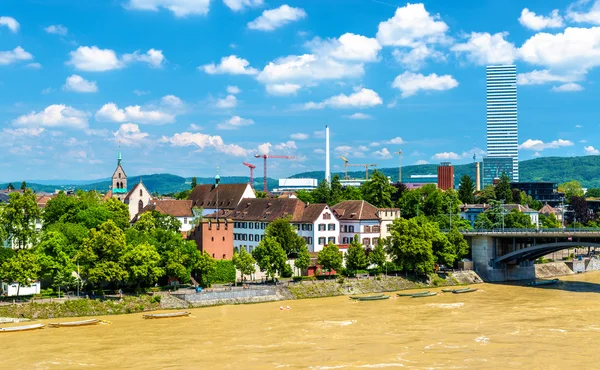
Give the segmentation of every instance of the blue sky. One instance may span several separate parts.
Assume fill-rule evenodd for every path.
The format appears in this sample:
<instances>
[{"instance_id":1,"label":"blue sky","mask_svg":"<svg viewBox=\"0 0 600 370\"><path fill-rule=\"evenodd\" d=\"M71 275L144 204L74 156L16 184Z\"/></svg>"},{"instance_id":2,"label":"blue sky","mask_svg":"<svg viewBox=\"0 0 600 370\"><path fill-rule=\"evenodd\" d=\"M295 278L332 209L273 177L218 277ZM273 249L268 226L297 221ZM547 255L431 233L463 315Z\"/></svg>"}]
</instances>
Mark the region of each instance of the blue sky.
<instances>
[{"instance_id":1,"label":"blue sky","mask_svg":"<svg viewBox=\"0 0 600 370\"><path fill-rule=\"evenodd\" d=\"M341 154L354 163L377 163L381 167L396 167L399 158L392 153L402 149L404 164L472 161L473 151L480 157L485 153L485 65L515 63L518 71L519 139L521 160L541 156L599 154L597 109L600 93L596 82L600 57L600 1L478 1L410 3L388 0L275 1L271 0L4 0L0 11L0 139L3 145L0 164L0 182L27 179L92 179L111 176L120 146L128 174L171 173L186 176L212 176L219 165L221 175L247 175L243 160L263 166L253 155L261 153L298 156L298 160L270 160L269 175L275 177L324 168L324 126L331 127L332 170L342 170Z\"/></svg>"}]
</instances>

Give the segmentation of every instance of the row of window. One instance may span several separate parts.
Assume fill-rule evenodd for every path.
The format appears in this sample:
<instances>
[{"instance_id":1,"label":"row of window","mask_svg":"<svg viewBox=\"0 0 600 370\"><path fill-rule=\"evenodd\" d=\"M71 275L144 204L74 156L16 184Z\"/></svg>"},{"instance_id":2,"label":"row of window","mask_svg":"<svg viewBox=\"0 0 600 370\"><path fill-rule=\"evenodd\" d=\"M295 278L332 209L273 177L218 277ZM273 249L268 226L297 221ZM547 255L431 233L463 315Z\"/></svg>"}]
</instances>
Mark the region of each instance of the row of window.
<instances>
[{"instance_id":1,"label":"row of window","mask_svg":"<svg viewBox=\"0 0 600 370\"><path fill-rule=\"evenodd\" d=\"M324 238L326 237L319 237L318 240L318 245L322 245L323 246L327 244L327 243L331 243L335 244L336 242L336 238L334 237Z\"/></svg>"},{"instance_id":2,"label":"row of window","mask_svg":"<svg viewBox=\"0 0 600 370\"><path fill-rule=\"evenodd\" d=\"M363 232L368 233L379 233L380 231L380 226L376 225L372 226L365 225L363 228ZM342 228L342 232L347 233L351 233L355 232L354 230L354 226L352 225L343 225Z\"/></svg>"},{"instance_id":3,"label":"row of window","mask_svg":"<svg viewBox=\"0 0 600 370\"><path fill-rule=\"evenodd\" d=\"M267 223L259 222L234 222L234 228L239 228L258 229L264 229L266 228L268 224Z\"/></svg>"},{"instance_id":4,"label":"row of window","mask_svg":"<svg viewBox=\"0 0 600 370\"><path fill-rule=\"evenodd\" d=\"M254 234L250 234L234 233L234 240L247 241L259 242L264 239L265 235Z\"/></svg>"},{"instance_id":5,"label":"row of window","mask_svg":"<svg viewBox=\"0 0 600 370\"><path fill-rule=\"evenodd\" d=\"M362 241L362 245L365 246L375 245L377 244L379 239L378 237L373 237L375 238L363 238ZM342 244L348 244L352 242L353 238L345 237L343 237L342 240Z\"/></svg>"}]
</instances>

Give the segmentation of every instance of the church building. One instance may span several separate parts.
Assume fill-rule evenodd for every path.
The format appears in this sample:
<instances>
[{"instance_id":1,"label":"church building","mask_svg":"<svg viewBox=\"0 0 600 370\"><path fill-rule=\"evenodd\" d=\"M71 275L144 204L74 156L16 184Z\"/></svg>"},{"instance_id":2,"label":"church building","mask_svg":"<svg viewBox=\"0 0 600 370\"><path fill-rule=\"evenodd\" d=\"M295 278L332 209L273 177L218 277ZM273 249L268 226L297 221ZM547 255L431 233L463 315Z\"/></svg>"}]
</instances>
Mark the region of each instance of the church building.
<instances>
[{"instance_id":1,"label":"church building","mask_svg":"<svg viewBox=\"0 0 600 370\"><path fill-rule=\"evenodd\" d=\"M112 176L112 184L108 194L107 194L106 199L111 198L109 197L115 198L128 205L130 221L147 205L149 204L152 199L150 192L146 189L140 177L140 182L134 185L132 189L128 192L127 176L121 165L122 159L120 151L118 157L118 162L117 167Z\"/></svg>"}]
</instances>

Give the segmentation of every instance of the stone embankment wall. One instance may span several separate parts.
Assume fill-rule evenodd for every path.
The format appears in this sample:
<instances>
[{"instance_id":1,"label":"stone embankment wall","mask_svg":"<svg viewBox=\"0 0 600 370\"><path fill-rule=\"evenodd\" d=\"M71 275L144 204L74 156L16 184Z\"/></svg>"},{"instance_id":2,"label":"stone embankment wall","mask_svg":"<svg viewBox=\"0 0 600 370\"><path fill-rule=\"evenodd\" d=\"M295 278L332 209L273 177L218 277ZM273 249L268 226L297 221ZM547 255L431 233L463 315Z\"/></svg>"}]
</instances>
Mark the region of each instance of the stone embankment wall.
<instances>
[{"instance_id":1,"label":"stone embankment wall","mask_svg":"<svg viewBox=\"0 0 600 370\"><path fill-rule=\"evenodd\" d=\"M173 294L168 298L176 299L187 307L199 307L232 304L241 304L277 301L295 298L293 296L285 286L266 286L264 287L245 289L235 288L231 290L211 291L204 291L199 293L183 294Z\"/></svg>"},{"instance_id":2,"label":"stone embankment wall","mask_svg":"<svg viewBox=\"0 0 600 370\"><path fill-rule=\"evenodd\" d=\"M569 275L574 273L565 262L550 262L552 263L536 264L535 269L536 278L545 278L557 276Z\"/></svg>"}]
</instances>

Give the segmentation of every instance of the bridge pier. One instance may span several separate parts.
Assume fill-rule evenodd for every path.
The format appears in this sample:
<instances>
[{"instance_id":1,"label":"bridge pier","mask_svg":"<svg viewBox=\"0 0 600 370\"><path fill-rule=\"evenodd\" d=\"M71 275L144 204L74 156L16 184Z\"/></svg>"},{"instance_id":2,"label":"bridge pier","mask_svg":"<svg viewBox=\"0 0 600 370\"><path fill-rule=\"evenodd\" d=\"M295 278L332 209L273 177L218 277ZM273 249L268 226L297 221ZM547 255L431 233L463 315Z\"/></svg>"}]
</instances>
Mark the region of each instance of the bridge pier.
<instances>
[{"instance_id":1,"label":"bridge pier","mask_svg":"<svg viewBox=\"0 0 600 370\"><path fill-rule=\"evenodd\" d=\"M497 256L497 241L495 237L489 236L471 236L470 241L473 264L475 270L480 277L486 281L493 282L498 282L520 280L535 279L535 269L533 261L521 261L518 265L502 264L495 264L492 262ZM515 243L512 247L515 248Z\"/></svg>"}]
</instances>

